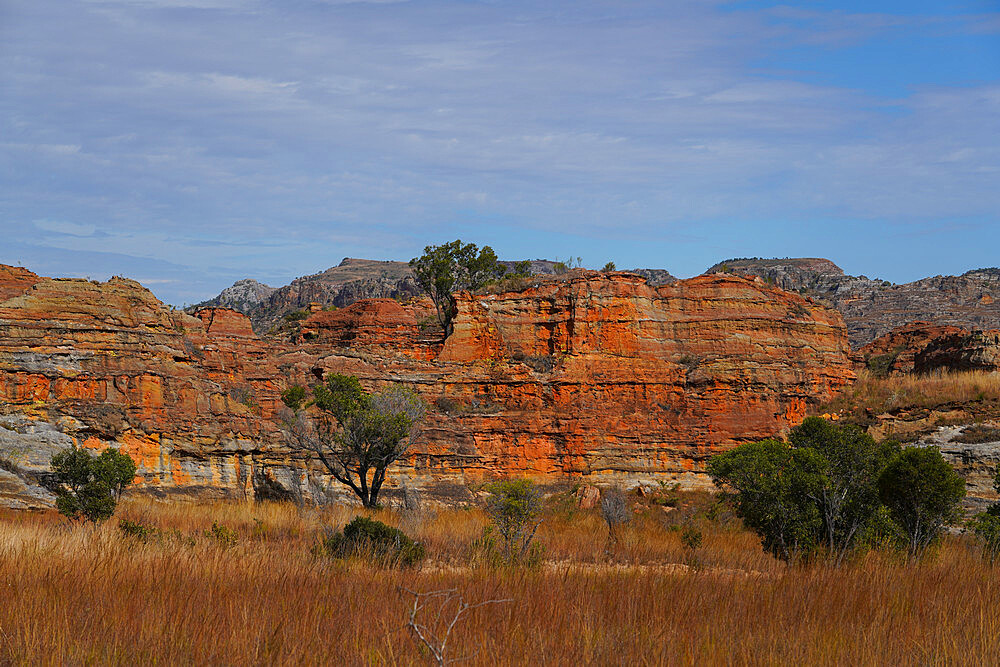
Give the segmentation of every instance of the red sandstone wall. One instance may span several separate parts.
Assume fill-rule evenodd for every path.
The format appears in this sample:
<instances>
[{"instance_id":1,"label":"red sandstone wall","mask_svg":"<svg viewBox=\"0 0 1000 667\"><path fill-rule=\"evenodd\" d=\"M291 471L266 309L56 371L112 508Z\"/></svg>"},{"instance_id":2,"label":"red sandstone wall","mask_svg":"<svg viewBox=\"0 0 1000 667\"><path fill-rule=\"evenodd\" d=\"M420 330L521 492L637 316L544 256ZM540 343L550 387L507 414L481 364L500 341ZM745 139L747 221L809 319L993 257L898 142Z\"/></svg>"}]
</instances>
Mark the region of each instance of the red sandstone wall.
<instances>
[{"instance_id":1,"label":"red sandstone wall","mask_svg":"<svg viewBox=\"0 0 1000 667\"><path fill-rule=\"evenodd\" d=\"M314 314L302 327L318 334L299 346L265 341L254 336L242 314L217 308L191 316L167 308L136 282L116 278L106 283L47 279L7 268L0 272L0 403L3 409L57 425L64 434L90 447L121 446L140 462L138 484L146 490L199 495L253 495L281 488L307 496L321 496L326 482L282 441L276 425L281 390L290 383L310 382L327 370L358 375L371 389L394 381L414 387L426 397L432 409L415 438L410 457L392 475L431 489L494 476L523 474L554 481L577 475L600 481L670 478L695 486L706 482L698 473L706 456L746 439L772 435L801 420L810 401L822 400L852 379L846 331L838 313L755 281L723 276L701 277L654 289L630 274L586 274L569 280L545 282L522 292L482 296L458 295L455 332L441 349L420 339L413 313L391 302L363 303L329 314ZM39 468L49 455L40 451L28 459Z\"/></svg>"}]
</instances>

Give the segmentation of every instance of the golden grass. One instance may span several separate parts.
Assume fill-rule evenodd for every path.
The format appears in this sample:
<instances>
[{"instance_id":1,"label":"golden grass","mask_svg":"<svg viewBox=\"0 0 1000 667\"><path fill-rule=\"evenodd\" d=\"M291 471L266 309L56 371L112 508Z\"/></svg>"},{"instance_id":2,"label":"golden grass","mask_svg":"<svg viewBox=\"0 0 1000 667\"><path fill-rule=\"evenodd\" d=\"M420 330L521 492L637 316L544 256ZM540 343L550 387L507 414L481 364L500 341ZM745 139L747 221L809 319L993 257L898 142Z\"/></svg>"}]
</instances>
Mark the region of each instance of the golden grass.
<instances>
[{"instance_id":1,"label":"golden grass","mask_svg":"<svg viewBox=\"0 0 1000 667\"><path fill-rule=\"evenodd\" d=\"M950 537L934 557L915 565L876 553L840 570L821 566L788 568L763 554L755 537L735 526L703 522L705 537L700 569L689 569L677 532L665 528L672 520L660 507L649 507L627 527L615 564L603 559L605 527L594 511L559 512L539 529L549 562L536 571L496 571L470 566L469 549L485 521L479 511L443 511L417 520L382 511L378 518L402 525L428 545L429 562L415 570L384 570L361 563L313 558L309 550L321 525L341 525L353 512L347 509L303 510L286 504L240 504L174 505L130 499L119 515L159 526L166 536L146 542L123 538L114 520L96 529L68 525L53 514L0 513L0 664L427 664L428 658L403 628L412 599L404 590L459 589L469 602L509 597L513 601L470 611L455 628L451 657L475 655L474 664L1000 664L1000 568L987 565L963 539ZM203 533L215 522L235 529L239 543L227 549Z\"/></svg>"},{"instance_id":2,"label":"golden grass","mask_svg":"<svg viewBox=\"0 0 1000 667\"><path fill-rule=\"evenodd\" d=\"M940 371L922 375L904 375L879 378L866 371L861 371L855 383L822 410L831 411L849 410L855 412L869 410L876 414L916 408L931 409L958 406L978 408L988 411L1000 402L1000 373L977 371L953 372Z\"/></svg>"}]
</instances>

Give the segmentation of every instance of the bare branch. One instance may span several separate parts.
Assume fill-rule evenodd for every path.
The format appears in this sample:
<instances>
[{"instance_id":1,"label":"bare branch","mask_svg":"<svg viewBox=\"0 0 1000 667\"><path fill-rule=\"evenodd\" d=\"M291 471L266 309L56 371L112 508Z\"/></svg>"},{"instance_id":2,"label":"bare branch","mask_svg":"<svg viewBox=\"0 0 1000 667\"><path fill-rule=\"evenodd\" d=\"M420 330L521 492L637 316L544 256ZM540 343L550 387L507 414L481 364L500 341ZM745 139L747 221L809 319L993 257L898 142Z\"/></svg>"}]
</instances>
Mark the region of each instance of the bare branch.
<instances>
[{"instance_id":1,"label":"bare branch","mask_svg":"<svg viewBox=\"0 0 1000 667\"><path fill-rule=\"evenodd\" d=\"M491 599L472 604L465 602L463 595L453 588L422 592L401 588L400 590L413 596L414 600L407 625L413 634L430 652L435 662L440 666L471 659L475 656L455 658L447 658L447 646L453 630L461 618L467 612L491 604L511 602L513 598ZM431 600L437 600L437 610L433 624L441 634L439 638L431 628L416 619ZM441 616L454 601L456 610L445 626L441 628Z\"/></svg>"}]
</instances>

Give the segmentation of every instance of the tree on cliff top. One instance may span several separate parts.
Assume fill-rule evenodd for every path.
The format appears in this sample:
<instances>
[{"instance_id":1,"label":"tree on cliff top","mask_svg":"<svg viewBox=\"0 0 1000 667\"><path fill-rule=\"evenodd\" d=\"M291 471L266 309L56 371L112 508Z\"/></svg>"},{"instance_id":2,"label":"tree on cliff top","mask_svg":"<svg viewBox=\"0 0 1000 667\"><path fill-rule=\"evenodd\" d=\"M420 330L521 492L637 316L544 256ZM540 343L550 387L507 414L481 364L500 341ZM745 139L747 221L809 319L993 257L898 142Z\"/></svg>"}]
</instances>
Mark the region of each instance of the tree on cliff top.
<instances>
[{"instance_id":1,"label":"tree on cliff top","mask_svg":"<svg viewBox=\"0 0 1000 667\"><path fill-rule=\"evenodd\" d=\"M438 320L447 335L451 333L452 320L455 314L451 295L455 292L464 290L473 291L480 289L504 276L508 268L498 261L495 253L488 245L480 249L473 243L463 244L460 239L438 246L426 246L422 256L409 260L417 283L428 294L434 303Z\"/></svg>"},{"instance_id":2,"label":"tree on cliff top","mask_svg":"<svg viewBox=\"0 0 1000 667\"><path fill-rule=\"evenodd\" d=\"M385 479L387 468L404 454L410 444L412 427L425 415L424 401L412 390L394 386L376 394L365 392L356 377L329 373L325 383L313 387L311 400L307 401L304 387L293 387L282 393L283 402L292 410L292 417L284 422L284 432L291 443L314 453L334 478L351 488L366 508L377 507L380 491Z\"/></svg>"}]
</instances>

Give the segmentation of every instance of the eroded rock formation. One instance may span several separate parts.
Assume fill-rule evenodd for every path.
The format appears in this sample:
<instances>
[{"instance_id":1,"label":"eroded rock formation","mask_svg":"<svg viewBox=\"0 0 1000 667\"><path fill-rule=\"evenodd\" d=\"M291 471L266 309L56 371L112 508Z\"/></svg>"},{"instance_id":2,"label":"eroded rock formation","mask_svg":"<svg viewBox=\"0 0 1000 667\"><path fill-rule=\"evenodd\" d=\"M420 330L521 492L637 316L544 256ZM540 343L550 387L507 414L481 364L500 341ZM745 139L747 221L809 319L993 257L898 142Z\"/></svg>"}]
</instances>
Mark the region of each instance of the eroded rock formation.
<instances>
[{"instance_id":1,"label":"eroded rock formation","mask_svg":"<svg viewBox=\"0 0 1000 667\"><path fill-rule=\"evenodd\" d=\"M420 297L421 292L415 282L411 268L406 262L345 258L336 266L319 273L298 278L287 286L276 288L265 285L251 279L244 279L225 289L218 296L186 309L192 314L205 308L224 307L235 309L249 317L255 330L262 334L267 334L280 324L285 316L307 308L314 302L325 308L331 307L344 308L360 300L375 299L407 300ZM534 276L550 277L568 269L564 264L542 259L527 260L528 272ZM652 285L668 284L677 279L664 269L636 269L632 272L642 276ZM506 260L501 262L510 272L520 268L521 262Z\"/></svg>"},{"instance_id":2,"label":"eroded rock formation","mask_svg":"<svg viewBox=\"0 0 1000 667\"><path fill-rule=\"evenodd\" d=\"M939 326L924 322L914 322L908 325L897 328L860 349L858 353L867 367L877 375L923 373L941 370L948 371L963 371L976 370L990 372L1000 370L1000 330L977 331L954 326Z\"/></svg>"},{"instance_id":3,"label":"eroded rock formation","mask_svg":"<svg viewBox=\"0 0 1000 667\"><path fill-rule=\"evenodd\" d=\"M915 321L926 321L938 326L954 326L969 329L994 329L1000 326L1000 269L980 269L967 272L960 276L936 276L898 285L864 276L849 276L829 260L813 258L781 259L753 259L730 260L714 265L706 273L722 272L751 277L758 276L787 290L800 292L840 311L847 325L852 346L857 349L897 328Z\"/></svg>"},{"instance_id":4,"label":"eroded rock formation","mask_svg":"<svg viewBox=\"0 0 1000 667\"><path fill-rule=\"evenodd\" d=\"M706 456L742 441L772 435L797 423L811 404L823 400L853 378L845 329L839 313L758 281L726 276L701 277L654 288L634 274L584 272L540 282L523 291L479 296L458 294L455 330L443 346L421 337L419 320L427 315L427 303L361 302L340 311L317 311L302 322L303 339L297 343L260 339L240 313L219 307L193 315L168 309L138 283L117 277L105 283L43 278L5 266L0 283L0 401L5 418L0 456L22 485L36 489L33 502L45 502L38 485L52 450L73 441L87 447L119 446L140 464L136 488L151 493L249 497L286 496L318 498L343 492L286 443L279 432L281 390L290 384L311 383L328 371L357 375L369 389L400 382L419 391L431 406L406 460L392 470L390 485L404 479L434 494L463 493L466 483L506 475L527 475L552 484L573 478L601 482L665 479L697 487L708 483L699 472ZM14 482L0 478L0 502L12 503Z\"/></svg>"}]
</instances>

